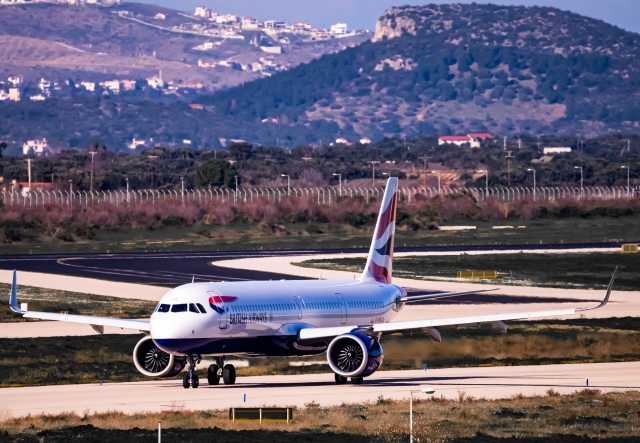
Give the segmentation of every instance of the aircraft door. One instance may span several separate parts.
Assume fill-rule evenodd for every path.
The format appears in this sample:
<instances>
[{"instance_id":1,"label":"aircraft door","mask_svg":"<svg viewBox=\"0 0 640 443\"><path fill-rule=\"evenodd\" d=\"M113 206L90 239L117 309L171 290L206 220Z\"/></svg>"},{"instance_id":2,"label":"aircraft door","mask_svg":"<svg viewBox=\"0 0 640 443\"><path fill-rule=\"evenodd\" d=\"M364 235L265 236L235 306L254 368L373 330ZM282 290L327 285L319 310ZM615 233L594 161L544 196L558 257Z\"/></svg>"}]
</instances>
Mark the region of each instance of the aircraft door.
<instances>
[{"instance_id":1,"label":"aircraft door","mask_svg":"<svg viewBox=\"0 0 640 443\"><path fill-rule=\"evenodd\" d=\"M339 304L341 312L341 324L346 324L347 318L347 307L343 297L340 293L335 294Z\"/></svg>"},{"instance_id":2,"label":"aircraft door","mask_svg":"<svg viewBox=\"0 0 640 443\"><path fill-rule=\"evenodd\" d=\"M298 318L299 320L302 319L302 307L303 301L300 297L296 296L294 296L294 302L297 308L298 314Z\"/></svg>"},{"instance_id":3,"label":"aircraft door","mask_svg":"<svg viewBox=\"0 0 640 443\"><path fill-rule=\"evenodd\" d=\"M209 303L212 309L218 313L220 317L219 324L219 330L226 330L229 325L229 321L228 308L225 304L223 299L214 291L208 291L209 296Z\"/></svg>"}]
</instances>

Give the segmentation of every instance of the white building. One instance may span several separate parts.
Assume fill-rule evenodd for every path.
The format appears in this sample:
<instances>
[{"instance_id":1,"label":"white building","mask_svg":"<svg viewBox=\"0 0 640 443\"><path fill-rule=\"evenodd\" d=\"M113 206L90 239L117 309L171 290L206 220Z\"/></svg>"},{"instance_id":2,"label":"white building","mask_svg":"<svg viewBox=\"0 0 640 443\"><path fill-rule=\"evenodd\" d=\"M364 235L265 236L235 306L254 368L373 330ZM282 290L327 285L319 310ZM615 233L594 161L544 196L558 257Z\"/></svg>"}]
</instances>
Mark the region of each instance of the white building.
<instances>
[{"instance_id":1,"label":"white building","mask_svg":"<svg viewBox=\"0 0 640 443\"><path fill-rule=\"evenodd\" d=\"M166 20L167 16L166 14L161 13L157 13L154 17L155 19L160 20Z\"/></svg>"},{"instance_id":2,"label":"white building","mask_svg":"<svg viewBox=\"0 0 640 443\"><path fill-rule=\"evenodd\" d=\"M32 96L30 98L31 101L43 101L47 98L44 95L40 94Z\"/></svg>"},{"instance_id":3,"label":"white building","mask_svg":"<svg viewBox=\"0 0 640 443\"><path fill-rule=\"evenodd\" d=\"M295 32L309 32L312 30L312 26L308 23L299 21L295 21L292 26L292 30Z\"/></svg>"},{"instance_id":4,"label":"white building","mask_svg":"<svg viewBox=\"0 0 640 443\"><path fill-rule=\"evenodd\" d=\"M41 140L30 140L23 144L23 154L26 155L31 151L36 155L41 155L45 153L45 151L49 150L49 146L46 138Z\"/></svg>"},{"instance_id":5,"label":"white building","mask_svg":"<svg viewBox=\"0 0 640 443\"><path fill-rule=\"evenodd\" d=\"M573 150L569 147L544 147L543 149L543 153L546 154L567 153L572 151Z\"/></svg>"},{"instance_id":6,"label":"white building","mask_svg":"<svg viewBox=\"0 0 640 443\"><path fill-rule=\"evenodd\" d=\"M197 16L204 17L202 18L207 18L211 17L211 11L208 7L204 6L199 6L197 7L196 7L194 15Z\"/></svg>"},{"instance_id":7,"label":"white building","mask_svg":"<svg viewBox=\"0 0 640 443\"><path fill-rule=\"evenodd\" d=\"M457 146L460 146L468 144L471 148L480 148L480 143L477 139L473 138L468 135L464 136L443 136L439 137L438 141L438 145L453 144Z\"/></svg>"},{"instance_id":8,"label":"white building","mask_svg":"<svg viewBox=\"0 0 640 443\"><path fill-rule=\"evenodd\" d=\"M230 24L237 23L239 18L235 15L231 14L226 14L228 15L221 15L216 17L216 23L221 24Z\"/></svg>"},{"instance_id":9,"label":"white building","mask_svg":"<svg viewBox=\"0 0 640 443\"><path fill-rule=\"evenodd\" d=\"M347 34L348 32L348 27L346 23L342 23L339 22L331 24L330 33L334 35L340 35Z\"/></svg>"},{"instance_id":10,"label":"white building","mask_svg":"<svg viewBox=\"0 0 640 443\"><path fill-rule=\"evenodd\" d=\"M88 82L84 81L80 83L82 87L84 87L86 91L94 92L95 90L95 86L96 86L95 82Z\"/></svg>"},{"instance_id":11,"label":"white building","mask_svg":"<svg viewBox=\"0 0 640 443\"><path fill-rule=\"evenodd\" d=\"M264 22L264 25L265 29L274 29L279 30L286 29L287 25L286 20L268 20Z\"/></svg>"},{"instance_id":12,"label":"white building","mask_svg":"<svg viewBox=\"0 0 640 443\"><path fill-rule=\"evenodd\" d=\"M242 22L241 23L242 29L249 30L256 30L259 28L258 23L258 19L254 17L250 16L248 16L242 18Z\"/></svg>"},{"instance_id":13,"label":"white building","mask_svg":"<svg viewBox=\"0 0 640 443\"><path fill-rule=\"evenodd\" d=\"M10 88L9 91L9 100L12 101L20 101L21 94L19 89L17 88Z\"/></svg>"},{"instance_id":14,"label":"white building","mask_svg":"<svg viewBox=\"0 0 640 443\"><path fill-rule=\"evenodd\" d=\"M51 82L43 78L41 78L40 83L39 81L38 88L44 93L49 93L49 91L51 87Z\"/></svg>"},{"instance_id":15,"label":"white building","mask_svg":"<svg viewBox=\"0 0 640 443\"><path fill-rule=\"evenodd\" d=\"M345 138L337 138L335 142L337 144L348 144L348 140Z\"/></svg>"},{"instance_id":16,"label":"white building","mask_svg":"<svg viewBox=\"0 0 640 443\"><path fill-rule=\"evenodd\" d=\"M367 138L368 137L364 137L360 139L360 144L367 145L367 144L371 144L371 139Z\"/></svg>"},{"instance_id":17,"label":"white building","mask_svg":"<svg viewBox=\"0 0 640 443\"><path fill-rule=\"evenodd\" d=\"M132 150L134 150L140 146L146 146L146 141L144 140L138 140L134 137L131 143L127 145L128 148Z\"/></svg>"},{"instance_id":18,"label":"white building","mask_svg":"<svg viewBox=\"0 0 640 443\"><path fill-rule=\"evenodd\" d=\"M8 82L12 84L13 86L17 86L23 82L23 78L22 75L14 75L8 77Z\"/></svg>"},{"instance_id":19,"label":"white building","mask_svg":"<svg viewBox=\"0 0 640 443\"><path fill-rule=\"evenodd\" d=\"M109 81L101 82L100 85L106 89L108 89L117 94L118 93L120 92L120 82L117 80L113 80Z\"/></svg>"},{"instance_id":20,"label":"white building","mask_svg":"<svg viewBox=\"0 0 640 443\"><path fill-rule=\"evenodd\" d=\"M9 99L9 96L6 91L2 90L0 90L0 101L4 101Z\"/></svg>"}]
</instances>

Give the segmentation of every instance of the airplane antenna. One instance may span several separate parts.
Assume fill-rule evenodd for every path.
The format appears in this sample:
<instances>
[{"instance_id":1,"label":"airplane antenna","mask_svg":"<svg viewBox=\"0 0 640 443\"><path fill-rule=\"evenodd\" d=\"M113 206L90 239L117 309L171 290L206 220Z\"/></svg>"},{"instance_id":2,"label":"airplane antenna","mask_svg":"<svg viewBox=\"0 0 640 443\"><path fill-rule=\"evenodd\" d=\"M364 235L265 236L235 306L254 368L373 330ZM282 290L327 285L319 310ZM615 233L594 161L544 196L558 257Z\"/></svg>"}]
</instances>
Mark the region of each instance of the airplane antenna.
<instances>
[{"instance_id":1,"label":"airplane antenna","mask_svg":"<svg viewBox=\"0 0 640 443\"><path fill-rule=\"evenodd\" d=\"M192 285L195 281L195 276L192 276Z\"/></svg>"},{"instance_id":2,"label":"airplane antenna","mask_svg":"<svg viewBox=\"0 0 640 443\"><path fill-rule=\"evenodd\" d=\"M322 274L321 272L319 279L320 280L322 280Z\"/></svg>"}]
</instances>

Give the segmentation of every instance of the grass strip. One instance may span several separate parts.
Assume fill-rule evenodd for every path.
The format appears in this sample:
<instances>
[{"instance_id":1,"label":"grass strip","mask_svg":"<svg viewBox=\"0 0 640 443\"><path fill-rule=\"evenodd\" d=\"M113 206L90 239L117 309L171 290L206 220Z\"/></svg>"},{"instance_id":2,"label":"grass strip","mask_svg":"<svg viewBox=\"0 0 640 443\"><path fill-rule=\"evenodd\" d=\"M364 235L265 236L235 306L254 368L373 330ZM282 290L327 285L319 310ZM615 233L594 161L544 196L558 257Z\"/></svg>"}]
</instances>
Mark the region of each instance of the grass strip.
<instances>
[{"instance_id":1,"label":"grass strip","mask_svg":"<svg viewBox=\"0 0 640 443\"><path fill-rule=\"evenodd\" d=\"M16 418L6 409L0 412L0 441L47 442L70 441L125 441L134 442L151 441L156 434L157 423L162 421L164 437L169 441L205 442L302 441L317 442L340 441L346 443L366 441L385 442L406 442L408 438L409 400L390 400L380 396L377 401L357 404L346 403L330 407L323 407L312 401L294 411L294 424L230 423L227 410L190 411L178 403L164 412L131 414L114 411L92 414L88 411L84 414L66 413L51 415L42 414ZM544 396L527 397L517 394L509 398L494 400L473 397L460 390L456 399L445 399L437 394L429 399L417 394L414 400L414 436L417 441L439 441L484 443L490 441L541 443L551 441L588 442L595 437L600 442L637 442L640 423L640 391L605 393L592 389L585 389L563 396L550 388Z\"/></svg>"},{"instance_id":2,"label":"grass strip","mask_svg":"<svg viewBox=\"0 0 640 443\"><path fill-rule=\"evenodd\" d=\"M475 255L469 254L395 257L393 263L393 276L402 278L459 282L471 282L557 288L582 289L605 289L617 264L621 266L616 282L615 290L640 291L640 254L624 254L620 252L589 252L587 253L536 253L490 254ZM366 262L366 258L333 258L321 260L307 260L296 264L303 267L345 271L356 273L362 272ZM457 279L457 271L476 271L497 270L498 279Z\"/></svg>"}]
</instances>

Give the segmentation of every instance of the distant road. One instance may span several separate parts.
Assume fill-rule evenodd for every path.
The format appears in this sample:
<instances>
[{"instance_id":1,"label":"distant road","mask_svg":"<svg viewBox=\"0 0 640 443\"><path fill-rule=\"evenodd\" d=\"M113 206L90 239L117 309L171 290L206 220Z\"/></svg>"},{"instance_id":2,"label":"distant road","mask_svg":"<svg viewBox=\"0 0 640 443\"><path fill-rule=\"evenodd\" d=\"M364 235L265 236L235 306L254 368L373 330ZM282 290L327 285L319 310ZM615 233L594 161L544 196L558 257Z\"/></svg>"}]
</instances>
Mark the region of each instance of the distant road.
<instances>
[{"instance_id":1,"label":"distant road","mask_svg":"<svg viewBox=\"0 0 640 443\"><path fill-rule=\"evenodd\" d=\"M266 405L294 406L301 407L312 401L326 407L343 403L375 402L380 395L387 399L407 400L411 390L418 390L427 386L436 389L436 395L457 400L460 391L477 398L485 397L489 399L508 398L519 393L526 396L543 395L549 389L568 394L584 388L589 378L589 387L603 392L635 390L640 389L637 375L640 370L640 362L622 363L580 364L470 368L452 368L432 370L380 371L365 379L363 385L335 385L333 373L250 377L238 377L236 385L209 386L204 380L198 389L184 389L180 379L130 383L64 385L0 389L0 407L5 407L15 418L29 414L74 412L80 415L88 409L93 413L112 411L135 413L175 410L176 406L190 410L224 409L230 407L254 407Z\"/></svg>"},{"instance_id":2,"label":"distant road","mask_svg":"<svg viewBox=\"0 0 640 443\"><path fill-rule=\"evenodd\" d=\"M269 251L204 252L97 254L80 255L76 254L0 256L0 269L25 271L100 279L120 282L172 287L192 281L232 281L292 279L290 275L259 271L226 268L208 265L210 262L253 257L312 255L325 254L354 253L367 253L367 248L353 249ZM491 251L516 250L549 250L606 248L619 247L620 243L586 243L580 244L525 245L455 246L447 246L396 248L396 252Z\"/></svg>"}]
</instances>

